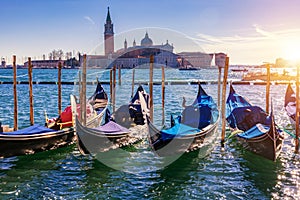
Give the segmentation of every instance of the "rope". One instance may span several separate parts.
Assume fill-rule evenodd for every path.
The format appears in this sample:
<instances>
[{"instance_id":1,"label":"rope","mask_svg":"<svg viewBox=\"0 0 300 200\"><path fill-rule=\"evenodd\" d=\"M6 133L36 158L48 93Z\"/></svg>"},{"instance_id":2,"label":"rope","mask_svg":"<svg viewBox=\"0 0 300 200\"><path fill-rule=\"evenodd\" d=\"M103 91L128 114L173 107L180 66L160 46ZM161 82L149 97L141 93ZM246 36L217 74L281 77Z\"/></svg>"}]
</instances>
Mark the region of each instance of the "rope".
<instances>
[{"instance_id":1,"label":"rope","mask_svg":"<svg viewBox=\"0 0 300 200\"><path fill-rule=\"evenodd\" d=\"M239 130L236 130L232 132L231 133L228 137L226 137L227 140L236 135L240 133L243 133L244 131L237 129Z\"/></svg>"},{"instance_id":2,"label":"rope","mask_svg":"<svg viewBox=\"0 0 300 200\"><path fill-rule=\"evenodd\" d=\"M283 132L285 132L289 135L295 139L296 139L296 135L293 133L289 131L284 127L279 127L285 131ZM300 140L300 138L298 137L299 142Z\"/></svg>"},{"instance_id":3,"label":"rope","mask_svg":"<svg viewBox=\"0 0 300 200\"><path fill-rule=\"evenodd\" d=\"M96 72L87 74L87 76L95 76L95 74L99 74L99 75L109 72L105 70L105 71ZM100 82L101 82L101 81L100 80Z\"/></svg>"},{"instance_id":4,"label":"rope","mask_svg":"<svg viewBox=\"0 0 300 200\"><path fill-rule=\"evenodd\" d=\"M15 78L12 76L1 76L0 74L0 78ZM24 75L15 76L18 78L27 76L27 74L22 74Z\"/></svg>"}]
</instances>

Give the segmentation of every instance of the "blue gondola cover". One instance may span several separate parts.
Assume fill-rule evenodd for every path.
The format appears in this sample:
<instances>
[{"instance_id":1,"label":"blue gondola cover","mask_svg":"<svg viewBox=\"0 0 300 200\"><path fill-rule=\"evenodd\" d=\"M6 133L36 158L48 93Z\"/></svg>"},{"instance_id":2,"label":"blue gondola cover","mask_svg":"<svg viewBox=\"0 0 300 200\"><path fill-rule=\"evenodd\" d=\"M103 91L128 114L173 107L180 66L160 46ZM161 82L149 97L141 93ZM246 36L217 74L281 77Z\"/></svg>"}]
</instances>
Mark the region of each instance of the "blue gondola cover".
<instances>
[{"instance_id":1,"label":"blue gondola cover","mask_svg":"<svg viewBox=\"0 0 300 200\"><path fill-rule=\"evenodd\" d=\"M190 126L184 124L178 123L177 122L174 126L168 129L165 129L161 131L161 136L164 141L172 139L175 137L180 137L194 134L200 131L198 128L194 128Z\"/></svg>"},{"instance_id":2,"label":"blue gondola cover","mask_svg":"<svg viewBox=\"0 0 300 200\"><path fill-rule=\"evenodd\" d=\"M9 135L26 135L41 134L49 132L53 132L55 130L47 128L44 126L42 126L37 124L26 128L11 132L5 132L0 134Z\"/></svg>"},{"instance_id":3,"label":"blue gondola cover","mask_svg":"<svg viewBox=\"0 0 300 200\"><path fill-rule=\"evenodd\" d=\"M204 128L211 124L216 122L219 114L217 106L213 100L212 96L207 95L199 83L198 95L192 105L188 106L182 111L181 115L175 118L171 115L171 128L161 130L161 139L164 141L172 139L176 137L181 137L195 134L200 132Z\"/></svg>"},{"instance_id":4,"label":"blue gondola cover","mask_svg":"<svg viewBox=\"0 0 300 200\"><path fill-rule=\"evenodd\" d=\"M266 133L270 130L270 126L265 125L261 124L256 124L256 125L244 132L237 135L237 136L245 139L249 139L257 137L262 135Z\"/></svg>"}]
</instances>

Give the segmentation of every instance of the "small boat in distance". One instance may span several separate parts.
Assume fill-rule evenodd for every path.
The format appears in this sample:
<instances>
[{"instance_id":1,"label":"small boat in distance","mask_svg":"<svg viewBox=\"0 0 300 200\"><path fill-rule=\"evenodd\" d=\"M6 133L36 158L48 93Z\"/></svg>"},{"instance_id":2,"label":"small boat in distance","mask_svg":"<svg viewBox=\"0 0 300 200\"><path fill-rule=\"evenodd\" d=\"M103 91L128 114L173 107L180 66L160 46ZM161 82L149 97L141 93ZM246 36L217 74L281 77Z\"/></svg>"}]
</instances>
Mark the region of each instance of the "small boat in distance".
<instances>
[{"instance_id":1,"label":"small boat in distance","mask_svg":"<svg viewBox=\"0 0 300 200\"><path fill-rule=\"evenodd\" d=\"M182 70L200 70L200 68L193 67L192 65L187 65L185 66L181 66L177 69Z\"/></svg>"},{"instance_id":2,"label":"small boat in distance","mask_svg":"<svg viewBox=\"0 0 300 200\"><path fill-rule=\"evenodd\" d=\"M273 161L275 161L280 153L282 148L283 138L282 131L276 126L272 110L269 116L262 108L256 106L252 106L245 98L240 95L236 93L231 84L230 85L230 91L226 103L226 119L231 130L231 134L229 138L234 136L243 146L247 150Z\"/></svg>"},{"instance_id":3,"label":"small boat in distance","mask_svg":"<svg viewBox=\"0 0 300 200\"><path fill-rule=\"evenodd\" d=\"M242 81L254 81L256 80L267 81L267 73L266 73L259 71L250 71L242 76ZM287 71L285 70L284 69L283 73L275 72L271 72L270 77L270 81L287 81L296 80L296 76L289 75Z\"/></svg>"},{"instance_id":4,"label":"small boat in distance","mask_svg":"<svg viewBox=\"0 0 300 200\"><path fill-rule=\"evenodd\" d=\"M238 66L234 67L230 66L230 70L233 72L248 72L248 69L246 67Z\"/></svg>"}]
</instances>

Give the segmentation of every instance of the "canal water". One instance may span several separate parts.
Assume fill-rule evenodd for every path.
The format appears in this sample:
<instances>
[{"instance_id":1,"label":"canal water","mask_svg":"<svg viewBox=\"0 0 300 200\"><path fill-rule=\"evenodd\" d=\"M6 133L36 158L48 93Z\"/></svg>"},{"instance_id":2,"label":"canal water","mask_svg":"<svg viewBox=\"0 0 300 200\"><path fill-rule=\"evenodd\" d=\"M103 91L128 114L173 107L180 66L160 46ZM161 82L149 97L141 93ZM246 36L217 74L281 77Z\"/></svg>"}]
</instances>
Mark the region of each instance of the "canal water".
<instances>
[{"instance_id":1,"label":"canal water","mask_svg":"<svg viewBox=\"0 0 300 200\"><path fill-rule=\"evenodd\" d=\"M124 150L131 154L131 159L115 157L115 163L119 168L108 166L100 159L90 156L84 156L80 154L76 145L31 155L0 159L0 199L284 199L300 199L300 156L294 153L294 141L290 135L286 134L282 151L276 162L270 161L244 150L233 141L227 141L223 149L220 144L220 136L213 149L205 158L197 151L185 154L167 166L161 166L162 159L152 159L153 153L149 147L147 139L135 145ZM34 104L34 123L45 124L44 112L47 111L49 117L57 117L57 85L51 85L33 84ZM166 84L165 112L166 120L165 125L169 126L170 114L179 114L182 109L182 96L186 98L188 104L193 102L197 92L197 85L181 84L174 85ZM165 69L166 80L180 81L197 80L207 81L212 80L216 81L218 77L218 69L191 71L181 71L174 69ZM0 121L13 127L13 86L9 84L0 84ZM274 110L276 123L282 127L289 127L289 121L283 107L286 85L271 85L271 94ZM248 98L252 104L265 108L265 85L234 85L236 92ZM17 86L18 92L18 116L19 128L29 126L29 106L28 85L21 84ZM131 89L132 70L122 70L122 85L116 85L116 108L130 101ZM158 127L162 126L161 85L154 85L154 122ZM33 81L57 81L57 69L33 69ZM87 73L87 81L109 81L109 70L90 69ZM69 94L74 94L78 96L78 85L62 85L62 104L65 108L70 102ZM78 70L64 69L62 73L62 80L68 82L78 81ZM138 83L149 80L149 71L145 69L135 69L135 89ZM6 82L12 81L13 73L11 69L1 69L0 74L0 81ZM217 84L206 84L202 86L217 102ZM27 70L18 69L18 81L28 81ZM154 80L159 81L161 77L161 69L154 69ZM87 97L94 92L96 85L87 85ZM240 78L242 74L229 73L229 79L233 80ZM109 95L109 85L103 85ZM143 85L148 92L148 85Z\"/></svg>"}]
</instances>

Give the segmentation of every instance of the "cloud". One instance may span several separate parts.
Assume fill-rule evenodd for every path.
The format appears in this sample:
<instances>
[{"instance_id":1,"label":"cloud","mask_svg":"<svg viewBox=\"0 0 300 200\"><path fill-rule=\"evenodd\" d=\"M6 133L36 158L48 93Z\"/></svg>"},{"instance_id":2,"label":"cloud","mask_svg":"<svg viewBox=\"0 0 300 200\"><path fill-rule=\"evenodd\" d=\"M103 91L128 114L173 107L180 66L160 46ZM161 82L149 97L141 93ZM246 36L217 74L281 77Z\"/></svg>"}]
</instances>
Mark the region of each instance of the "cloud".
<instances>
[{"instance_id":1,"label":"cloud","mask_svg":"<svg viewBox=\"0 0 300 200\"><path fill-rule=\"evenodd\" d=\"M260 25L254 24L253 26L255 29L257 33L261 34L261 35L272 39L276 38L276 35L270 32L263 30L258 26Z\"/></svg>"},{"instance_id":2,"label":"cloud","mask_svg":"<svg viewBox=\"0 0 300 200\"><path fill-rule=\"evenodd\" d=\"M228 31L222 35L218 34L218 35L199 33L192 39L206 52L210 53L215 52L223 52L230 56L230 62L234 64L260 64L265 61L274 62L278 58L283 56L282 50L286 45L291 43L295 46L300 45L300 28L286 28L281 25L281 27L274 30L274 26L272 29L263 29L260 25L255 24L245 29L230 30L230 34L228 34Z\"/></svg>"},{"instance_id":3,"label":"cloud","mask_svg":"<svg viewBox=\"0 0 300 200\"><path fill-rule=\"evenodd\" d=\"M240 63L249 64L254 63L258 64L262 62L261 60L272 60L276 59L268 55L271 54L277 56L274 52L265 49L270 48L274 50L278 49L276 45L278 44L273 41L277 38L281 37L284 33L279 34L278 32L270 32L263 30L256 25L250 28L241 30L231 30L231 35L223 35L219 36L200 33L198 33L195 39L204 50L205 48L205 52L223 52L228 54L231 58L231 63Z\"/></svg>"},{"instance_id":4,"label":"cloud","mask_svg":"<svg viewBox=\"0 0 300 200\"><path fill-rule=\"evenodd\" d=\"M253 24L254 30L253 32L253 28L247 31L248 35L236 34L232 36L217 36L200 33L198 33L196 38L191 38L194 40L201 43L205 44L205 43L209 45L210 44L218 45L223 44L234 44L243 43L245 44L251 42L261 42L269 40L277 40L282 39L293 36L297 36L298 37L300 33L300 29L288 29L276 31L272 32L264 30L261 28L257 24ZM254 34L257 33L259 34Z\"/></svg>"},{"instance_id":5,"label":"cloud","mask_svg":"<svg viewBox=\"0 0 300 200\"><path fill-rule=\"evenodd\" d=\"M260 40L265 39L265 37L257 36L242 36L238 35L228 36L216 36L199 33L198 35L197 33L197 38L194 38L194 41L195 40L202 43L213 44L217 45L224 44L228 44L244 43L256 41Z\"/></svg>"},{"instance_id":6,"label":"cloud","mask_svg":"<svg viewBox=\"0 0 300 200\"><path fill-rule=\"evenodd\" d=\"M84 19L85 19L91 23L93 25L95 25L95 23L89 16L85 16Z\"/></svg>"}]
</instances>

